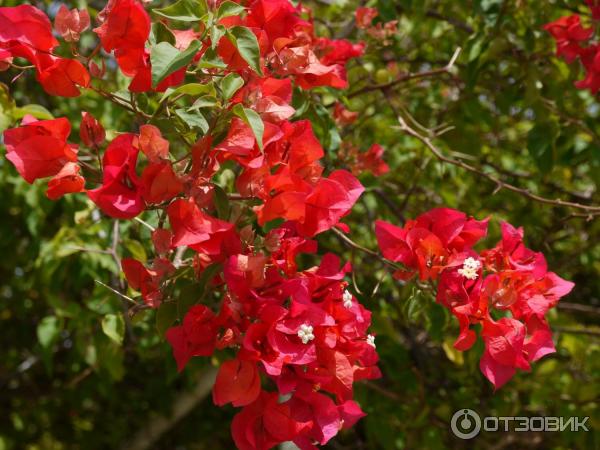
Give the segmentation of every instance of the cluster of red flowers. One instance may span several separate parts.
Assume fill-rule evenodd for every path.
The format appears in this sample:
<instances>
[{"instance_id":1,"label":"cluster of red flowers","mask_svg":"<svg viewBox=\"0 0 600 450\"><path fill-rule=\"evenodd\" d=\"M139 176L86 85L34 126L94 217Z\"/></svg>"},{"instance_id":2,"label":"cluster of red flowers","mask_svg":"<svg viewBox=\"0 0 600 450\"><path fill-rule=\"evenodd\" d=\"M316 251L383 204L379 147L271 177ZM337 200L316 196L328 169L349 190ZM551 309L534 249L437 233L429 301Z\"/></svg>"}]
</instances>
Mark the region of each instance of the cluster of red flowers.
<instances>
[{"instance_id":1,"label":"cluster of red flowers","mask_svg":"<svg viewBox=\"0 0 600 450\"><path fill-rule=\"evenodd\" d=\"M0 69L10 67L14 57L20 57L26 59L35 66L37 79L48 94L69 97L79 96L78 86L87 87L90 82L90 76L85 67L77 60L55 56L51 53L59 44L53 35L50 21L44 13L33 6L21 5L22 6L0 8Z\"/></svg>"},{"instance_id":2,"label":"cluster of red flowers","mask_svg":"<svg viewBox=\"0 0 600 450\"><path fill-rule=\"evenodd\" d=\"M497 388L503 385L516 373L516 369L530 370L530 363L555 350L550 328L544 315L558 303L559 299L569 293L574 285L549 272L543 254L527 249L523 242L523 230L502 222L502 240L493 248L477 253L472 247L487 234L488 220L478 221L456 210L441 208L432 210L407 223L401 228L382 221L376 222L376 233L379 245L385 257L404 266L394 276L404 281L416 275L423 281L437 281L437 302L448 308L459 321L460 333L454 345L460 352L469 349L476 340L476 332L471 328L479 323L485 348L480 364L481 371Z\"/></svg>"},{"instance_id":3,"label":"cluster of red flowers","mask_svg":"<svg viewBox=\"0 0 600 450\"><path fill-rule=\"evenodd\" d=\"M293 441L302 449L314 448L313 443L325 444L342 428L352 426L363 414L360 408L352 399L353 383L359 380L379 377L374 337L366 333L370 323L370 314L346 288L345 275L350 269L348 263L340 269L339 259L331 254L324 255L321 266L298 272L295 261L297 253L317 251L316 242L300 237L294 226L290 224L271 231L265 238L267 253L239 254L228 257L224 269L224 280L227 290L218 315L202 304L191 308L181 325L168 329L167 336L181 371L191 356L209 356L216 349L236 348L236 358L221 365L213 391L213 401L218 405L229 403L243 408L233 421L232 434L239 449L267 448L285 441ZM270 392L261 388L261 373L274 382L278 392Z\"/></svg>"},{"instance_id":4,"label":"cluster of red flowers","mask_svg":"<svg viewBox=\"0 0 600 450\"><path fill-rule=\"evenodd\" d=\"M160 210L161 219L151 235L156 256L149 266L128 257L121 264L130 287L140 292L145 307L156 308L171 300L182 248L192 250L194 275L214 289L220 305L197 303L166 334L180 371L193 356L211 356L215 350L235 351L235 358L222 363L213 392L214 403L243 407L231 425L234 439L239 449L267 449L288 440L305 450L329 441L340 429L351 426L364 414L352 398L355 381L380 377L373 335L368 334L371 315L349 291L345 276L351 270L334 255L325 254L319 266L304 270L297 268L297 255L318 251L313 236L334 228L349 232L341 222L365 190L356 177L366 170L378 176L390 170L383 160L383 148L374 144L366 153L344 145L339 158L352 172L338 169L324 175L324 151L307 120L291 121L296 111L291 105L293 88L347 88L345 63L362 54L365 45L315 36L310 9L283 0L211 1L205 14L189 8L184 0L159 11L161 32L172 37L159 43L149 15L140 0L111 0L97 16L99 45L90 56L68 59L51 54L58 45L46 14L31 6L0 8L0 68L24 69L12 60L23 57L31 62L44 89L52 95L76 96L93 82L101 84L106 71L105 57L113 55L132 93L151 93L179 87L194 76L194 90L219 81L220 109L184 155L173 150L153 120L171 91L166 91L153 114L142 114L130 103L133 112L150 120L134 132L120 133L106 145L106 131L94 117L84 111L78 137L88 156L98 155L99 167L78 157L83 150L68 141L72 126L66 118L39 120L27 115L19 127L3 132L8 158L27 182L49 177L47 196L54 200L68 193L84 192L108 217L131 220L148 209ZM471 247L486 234L487 221L478 222L450 209L433 210L401 228L379 221L376 231L384 256L407 267L395 275L405 280L418 272L422 280L439 280L438 300L452 310L462 325L457 347L464 350L476 339L471 326L481 322L486 347L481 370L498 387L516 371L553 349L545 314L572 286L546 270L544 258L522 246L521 232L505 224L503 241L498 247L478 255ZM73 46L90 24L88 12L61 8L55 20L55 31ZM377 11L363 8L357 12L357 25L374 37L385 39L395 31L395 23L371 25ZM235 166L235 193L227 193L213 181L223 165ZM340 125L350 125L357 117L338 103L332 113ZM223 196L243 202L236 214L218 205ZM174 69L157 76L161 53L154 51L159 45ZM492 319L491 307L512 312L513 318ZM89 172L97 186L88 190L83 175ZM193 22L187 30L173 28L178 21ZM269 230L264 236L256 235L255 222ZM96 91L114 100L114 96L94 86Z\"/></svg>"},{"instance_id":5,"label":"cluster of red flowers","mask_svg":"<svg viewBox=\"0 0 600 450\"><path fill-rule=\"evenodd\" d=\"M189 151L190 161L174 161L167 141L155 125L142 125L137 133L121 133L103 149L107 132L91 114L83 113L79 141L93 152L102 152L100 187L86 189L78 159L78 146L67 141L72 127L66 118L37 121L28 115L19 126L3 133L9 159L28 182L50 177L47 194L51 199L83 190L107 216L130 220L150 207L164 208L170 228L157 228L151 236L157 256L149 267L129 257L121 263L130 287L138 291L147 307L158 308L168 297L163 288L175 272L174 249L185 246L195 252L194 265L200 275L210 264L223 264L223 271L208 280L215 289L225 292L217 314L203 303L190 307L181 324L166 331L180 371L192 356L209 356L216 349L237 348L236 358L222 363L213 392L215 404L244 407L233 422L233 437L239 449L265 449L287 440L307 449L327 442L342 428L351 426L364 414L351 397L354 381L379 377L374 337L367 333L371 316L348 290L344 277L350 268L333 255L325 255L320 266L300 272L295 261L299 253L316 253L317 245L309 238L340 224L364 190L358 180L346 170L335 170L325 177L320 161L325 154L308 121L288 121L295 112L291 105L293 86L308 89L319 86L346 88L345 62L362 54L364 45L315 37L309 11L284 0L255 0L248 5L247 14L225 17L219 24L227 28L244 26L256 36L260 51L260 68L252 67L237 47L224 36L213 44L208 36L193 59L197 61L212 47L227 66L223 73L238 73L244 83L229 102L231 110L238 105L255 111L263 124L259 135L250 122L234 117L224 138L216 146L210 133L199 139ZM150 17L138 0L112 0L99 15L100 26L94 29L105 52L113 54L122 73L132 79L128 89L133 92L161 91L184 83L186 67L180 68L153 88L150 52L147 45L151 29ZM0 34L1 61L11 66L13 57L28 56L36 65L41 51L47 56L56 45L48 18L40 11L30 6L0 9L0 17L4 26ZM235 222L209 215L216 211L214 176L224 162L235 161L241 169L235 183L239 196L259 202L254 208L259 226L278 219L286 223L268 233L260 243L244 239ZM87 12L61 8L55 26L61 37L74 43L90 24ZM64 72L64 79L45 89L51 94L69 96L80 94L76 86L88 86L89 74L80 62L72 60L86 81ZM200 31L172 29L176 49L183 51L202 36ZM261 374L272 381L278 392L262 390ZM101 79L103 73L89 57L90 72ZM380 158L383 151L379 146L372 158Z\"/></svg>"},{"instance_id":6,"label":"cluster of red flowers","mask_svg":"<svg viewBox=\"0 0 600 450\"><path fill-rule=\"evenodd\" d=\"M597 93L600 88L600 44L589 42L594 34L594 27L585 28L581 23L580 15L572 15L562 17L553 22L546 24L544 27L553 37L556 41L557 49L557 56L561 56L569 64L573 62L579 58L585 69L586 73L585 78L576 82L575 86L580 89L589 89L593 94ZM592 17L594 21L600 20L600 2L597 0L586 0L586 3L589 7L592 13ZM587 46L581 45L588 42Z\"/></svg>"},{"instance_id":7,"label":"cluster of red flowers","mask_svg":"<svg viewBox=\"0 0 600 450\"><path fill-rule=\"evenodd\" d=\"M391 37L397 33L398 20L389 21L384 23L380 22L374 25L373 24L373 20L379 16L377 9L368 7L359 7L355 13L356 25L359 29L363 29L371 37L382 42L387 45Z\"/></svg>"}]
</instances>

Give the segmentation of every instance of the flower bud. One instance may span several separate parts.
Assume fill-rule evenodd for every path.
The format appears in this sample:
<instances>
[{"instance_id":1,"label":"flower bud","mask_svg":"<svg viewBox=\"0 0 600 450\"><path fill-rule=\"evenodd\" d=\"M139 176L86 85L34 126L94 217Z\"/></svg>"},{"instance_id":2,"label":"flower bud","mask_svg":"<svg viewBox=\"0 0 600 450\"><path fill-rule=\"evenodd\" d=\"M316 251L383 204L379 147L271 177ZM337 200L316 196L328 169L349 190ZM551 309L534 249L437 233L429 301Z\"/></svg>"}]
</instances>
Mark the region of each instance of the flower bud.
<instances>
[{"instance_id":1,"label":"flower bud","mask_svg":"<svg viewBox=\"0 0 600 450\"><path fill-rule=\"evenodd\" d=\"M91 147L96 147L102 144L105 138L105 130L95 117L90 114L86 112L82 112L82 120L80 128L80 137L82 141L86 146Z\"/></svg>"}]
</instances>

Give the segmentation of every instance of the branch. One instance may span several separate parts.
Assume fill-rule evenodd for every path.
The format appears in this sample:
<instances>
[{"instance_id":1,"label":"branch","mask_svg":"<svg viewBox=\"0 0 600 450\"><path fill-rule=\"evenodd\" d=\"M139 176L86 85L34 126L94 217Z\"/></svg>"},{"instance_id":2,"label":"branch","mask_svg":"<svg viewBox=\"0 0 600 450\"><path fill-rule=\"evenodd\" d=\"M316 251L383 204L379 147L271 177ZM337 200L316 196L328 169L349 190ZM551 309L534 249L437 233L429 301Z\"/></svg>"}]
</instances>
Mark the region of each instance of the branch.
<instances>
[{"instance_id":1,"label":"branch","mask_svg":"<svg viewBox=\"0 0 600 450\"><path fill-rule=\"evenodd\" d=\"M555 206L569 207L582 210L595 215L600 215L600 206L583 205L579 203L557 199L552 199L540 196L531 192L527 189L518 187L503 181L495 176L482 171L478 168L466 163L463 161L445 156L439 148L433 143L431 138L421 134L408 125L404 118L396 114L400 124L400 128L408 134L422 142L436 157L440 161L459 167L477 175L490 181L496 185L495 193L502 189L506 189L538 202Z\"/></svg>"},{"instance_id":2,"label":"branch","mask_svg":"<svg viewBox=\"0 0 600 450\"><path fill-rule=\"evenodd\" d=\"M374 251L362 246L351 239L347 236L341 231L335 228L330 229L340 237L342 241L343 241L351 247L369 255L381 261L385 264L391 267L395 270L403 270L399 265L388 260L378 253Z\"/></svg>"},{"instance_id":3,"label":"branch","mask_svg":"<svg viewBox=\"0 0 600 450\"><path fill-rule=\"evenodd\" d=\"M130 441L125 443L121 448L123 450L146 450L152 448L161 437L170 430L181 420L185 417L210 393L216 377L217 368L211 367L201 374L193 391L186 391L179 394L174 401L171 413L167 416L159 416L151 418L145 421L147 425L136 434Z\"/></svg>"},{"instance_id":4,"label":"branch","mask_svg":"<svg viewBox=\"0 0 600 450\"><path fill-rule=\"evenodd\" d=\"M559 302L557 306L559 309L575 311L587 313L600 315L600 308L588 305L573 303L563 302Z\"/></svg>"},{"instance_id":5,"label":"branch","mask_svg":"<svg viewBox=\"0 0 600 450\"><path fill-rule=\"evenodd\" d=\"M596 330L581 328L563 327L559 327L557 326L552 328L557 332L561 332L569 334L579 334L592 336L596 336L600 337L600 330Z\"/></svg>"},{"instance_id":6,"label":"branch","mask_svg":"<svg viewBox=\"0 0 600 450\"><path fill-rule=\"evenodd\" d=\"M398 78L387 83L377 84L364 87L347 95L347 98L350 99L356 96L366 93L381 90L386 90L395 86L396 85L406 81L417 79L432 77L450 72L461 52L461 48L459 46L455 51L449 62L444 67L416 73L410 73L403 75Z\"/></svg>"}]
</instances>

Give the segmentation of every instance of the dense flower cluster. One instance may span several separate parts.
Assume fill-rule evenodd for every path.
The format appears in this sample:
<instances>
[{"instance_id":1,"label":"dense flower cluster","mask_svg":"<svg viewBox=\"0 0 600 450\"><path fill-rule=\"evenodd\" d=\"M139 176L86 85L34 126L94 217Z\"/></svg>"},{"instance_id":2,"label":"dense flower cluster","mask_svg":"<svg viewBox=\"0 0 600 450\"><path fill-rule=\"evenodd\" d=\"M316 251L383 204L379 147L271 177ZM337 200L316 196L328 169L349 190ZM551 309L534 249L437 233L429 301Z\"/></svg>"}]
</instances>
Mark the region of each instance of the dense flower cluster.
<instances>
[{"instance_id":1,"label":"dense flower cluster","mask_svg":"<svg viewBox=\"0 0 600 450\"><path fill-rule=\"evenodd\" d=\"M351 267L332 254L324 254L318 267L299 268L299 255L317 253L316 235L335 228L346 233L350 228L341 222L365 190L357 178L366 171L378 176L390 171L383 159L384 148L374 143L366 152L347 142L340 146L337 168L325 171L323 150L309 120L294 120L293 94L318 87L347 88L346 62L363 54L365 44L316 36L310 9L287 0L179 1L153 12L161 19L153 21L140 0L110 0L96 18L97 47L86 57L76 51L79 38L91 25L88 11L59 7L54 29L43 11L27 5L0 9L0 69L28 70L16 63L22 57L32 64L40 83L48 94L74 98L86 87L136 115L136 128L123 133L106 129L89 112L82 112L78 144L70 143L71 123L65 117L42 121L26 115L19 126L3 132L8 159L27 182L49 178L47 196L54 200L66 194L83 192L107 216L128 221L149 210L158 212L157 226L150 226L155 257L148 263L125 257L121 265L129 286L140 294L140 307L157 309L180 302L174 295L182 278L203 292L208 286L214 295L210 304L202 293L164 328L180 371L192 357L214 355L223 359L213 390L214 404L241 407L232 424L233 439L240 450L267 449L288 440L305 450L328 442L341 429L351 426L365 414L353 399L354 382L380 377L374 335L368 333L372 315L356 300L345 279ZM498 387L514 373L553 349L550 331L544 315L573 286L547 270L543 256L523 247L521 231L503 224L503 240L496 248L477 254L471 247L487 233L487 221L475 221L456 211L437 208L400 228L378 221L376 233L384 256L405 266L394 275L399 278L438 281L438 300L458 318L462 330L455 346L464 351L475 342L474 325L481 324L486 348L481 365L484 374ZM363 7L356 12L357 27L384 44L396 31L396 21L372 25L378 11ZM129 100L102 89L109 57L117 61L111 66L127 78ZM558 25L551 29L566 40L561 54L581 56L573 45L590 37L577 20L565 31ZM359 116L336 102L331 115L340 126L350 126ZM187 149L175 148L163 122L173 123L180 143L187 142ZM74 58L59 57L57 35L70 45ZM224 188L218 181L226 167L236 178ZM134 102L140 92L154 109L149 112ZM495 311L510 311L511 317L497 318ZM188 263L180 261L185 250Z\"/></svg>"},{"instance_id":2,"label":"dense flower cluster","mask_svg":"<svg viewBox=\"0 0 600 450\"><path fill-rule=\"evenodd\" d=\"M59 44L53 35L50 21L44 13L33 6L21 5L22 6L0 8L0 68L8 68L14 58L19 57L26 59L35 66L37 79L48 94L69 97L79 96L78 86L87 87L90 81L90 77L85 67L78 60L59 57L51 53Z\"/></svg>"},{"instance_id":3,"label":"dense flower cluster","mask_svg":"<svg viewBox=\"0 0 600 450\"><path fill-rule=\"evenodd\" d=\"M256 39L260 53L258 67L227 35L202 35L201 31L170 29L175 50L182 52L195 47L194 63L213 48L224 63L220 75L236 73L241 81L229 104L229 108L244 107L245 115L231 119L226 135L214 146L212 133L207 133L191 147L189 161L175 161L168 142L154 124L143 124L136 133L120 133L105 146L106 131L91 114L83 112L79 140L86 149L102 155L100 185L86 190L77 145L68 142L71 126L68 119L38 120L27 115L19 127L4 132L8 158L28 182L50 177L47 194L53 200L67 193L84 192L107 216L130 220L149 208L163 208L170 227L155 229L152 238L157 256L149 266L127 257L121 265L131 288L140 292L146 307L156 308L169 299L164 288L175 272L174 249L185 246L195 252L194 265L199 276L213 264L223 264L222 274L215 273L207 282L225 294L216 313L201 302L191 307L181 323L166 332L180 371L192 356L209 356L217 349L236 349L236 358L222 363L213 392L214 403L244 407L233 422L232 434L239 449L266 449L284 441L293 441L303 449L328 442L340 429L352 426L364 414L352 398L354 381L379 377L374 337L367 332L371 315L351 294L343 277L351 269L329 253L318 267L300 271L295 263L298 253L316 253L317 245L308 238L338 225L364 191L359 181L347 171L335 170L325 176L320 161L325 154L308 121L289 121L295 110L291 106L293 86L308 89L319 86L346 88L345 62L363 53L364 45L314 36L310 12L285 0L257 0L248 5L246 15L232 14L219 20L222 31L247 29ZM87 71L79 61L49 56L58 43L53 36L50 22L41 11L29 6L0 9L0 59L7 69L16 57L25 57L35 64L40 81L49 94L75 97L91 81ZM150 46L152 19L138 0L111 0L98 17L99 25L94 30L104 51L113 54L122 73L131 79L130 92L164 91L184 83L188 63L154 84ZM233 219L217 218L214 177L228 160L241 167L235 183L239 196L256 200L253 210L260 226L281 219L285 224L268 232L261 243L247 241ZM90 23L87 11L70 10L62 6L55 20L56 31L68 42L77 42ZM101 79L104 73L92 59L88 57L91 74ZM47 69L46 59L68 66L69 70ZM262 389L261 377L271 379L275 392ZM254 110L260 122L244 120ZM371 158L380 158L384 150L379 146ZM201 45L192 46L204 36Z\"/></svg>"},{"instance_id":4,"label":"dense flower cluster","mask_svg":"<svg viewBox=\"0 0 600 450\"><path fill-rule=\"evenodd\" d=\"M441 208L432 210L407 223L401 228L382 221L376 222L376 232L379 245L385 258L405 266L394 275L402 281L417 275L423 281L437 282L436 301L449 309L459 322L460 333L454 345L460 351L468 350L476 341L475 325L481 325L480 333L486 347L480 362L480 370L497 388L503 385L516 373L516 369L529 370L530 363L555 350L550 329L545 314L558 303L559 299L571 291L573 284L548 271L544 255L524 247L522 230L502 222L502 240L493 248L477 253L472 247L487 234L488 220L478 221L456 210Z\"/></svg>"},{"instance_id":5,"label":"dense flower cluster","mask_svg":"<svg viewBox=\"0 0 600 450\"><path fill-rule=\"evenodd\" d=\"M592 27L587 28L583 26L579 15L571 15L562 17L553 22L546 24L543 28L548 31L556 41L557 49L557 55L562 57L569 64L579 59L584 67L586 72L585 78L576 82L575 86L580 89L589 89L593 94L597 93L600 88L600 44L589 42L595 33L595 22ZM600 20L600 4L595 0L585 0L590 9L594 21Z\"/></svg>"},{"instance_id":6,"label":"dense flower cluster","mask_svg":"<svg viewBox=\"0 0 600 450\"><path fill-rule=\"evenodd\" d=\"M293 441L301 448L313 448L312 443L326 444L342 427L349 427L365 414L352 399L353 383L359 380L379 377L374 340L366 333L370 323L370 314L347 289L344 275L351 268L347 264L340 269L339 259L330 253L324 256L321 265L301 272L296 271L295 256L301 252L315 252L316 243L299 236L291 224L271 231L266 237L270 253L240 254L228 257L224 269L225 297L217 315L204 305L196 305L189 311L181 325L168 329L167 336L181 371L191 356L209 356L216 349L233 348L237 350L236 358L221 365L213 391L214 403L220 406L228 403L245 408L234 419L231 432L239 449L266 448L284 441ZM272 380L277 389L276 394L261 388L261 374Z\"/></svg>"}]
</instances>

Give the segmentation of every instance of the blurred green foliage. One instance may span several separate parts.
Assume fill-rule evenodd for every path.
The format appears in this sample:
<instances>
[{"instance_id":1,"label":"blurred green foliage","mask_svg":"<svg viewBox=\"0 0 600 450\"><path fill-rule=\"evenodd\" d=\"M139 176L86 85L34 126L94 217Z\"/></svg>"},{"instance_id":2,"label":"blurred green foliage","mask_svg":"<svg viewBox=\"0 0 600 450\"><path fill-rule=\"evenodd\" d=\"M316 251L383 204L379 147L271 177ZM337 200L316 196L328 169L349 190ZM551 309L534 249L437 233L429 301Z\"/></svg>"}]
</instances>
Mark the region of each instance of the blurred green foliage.
<instances>
[{"instance_id":1,"label":"blurred green foliage","mask_svg":"<svg viewBox=\"0 0 600 450\"><path fill-rule=\"evenodd\" d=\"M452 127L435 142L446 155L462 159L508 182L548 197L600 205L600 105L595 97L572 86L583 72L553 57L553 41L541 28L544 23L578 10L589 20L583 1L485 0L369 0L366 5L379 8L379 21L398 20L398 32L384 45L355 30L349 21L359 1L310 1L320 34L367 40L367 55L349 64L350 94L340 99L361 117L355 124L338 130L330 116L331 106L340 93L320 88L321 97L297 93L294 105L310 120L328 153L327 166L339 167L337 153L341 140L365 149L373 143L384 145L391 172L381 177L363 176L367 191L349 218L353 238L366 247L377 248L372 228L375 217L398 223L442 204L481 218L491 215L496 220L487 243L493 245L499 236L498 219L525 227L527 245L546 254L551 270L577 283L564 308L551 312L558 352L536 363L531 373L521 373L496 393L477 368L481 347L459 354L451 345L457 333L457 323L433 300L430 292L394 281L379 262L349 249L332 232L320 236L321 249L341 254L354 264L353 288L363 303L374 311L374 326L384 379L356 387L356 398L369 415L353 429L342 433L328 448L342 449L487 448L600 449L600 337L600 221L573 215L574 210L536 203L453 166L440 163L422 144L402 133L386 100L430 130ZM180 397L193 388L209 361L198 357L183 373L178 375L168 347L155 330L155 312L143 311L124 321L122 300L96 281L117 281L118 269L110 253L114 224L102 218L84 196L69 196L53 204L45 198L42 183L28 186L4 158L0 159L0 253L0 380L0 449L117 449L139 430L155 426L157 415L171 415ZM3 72L0 78L11 90L0 89L0 129L11 125L25 113L68 116L76 131L82 109L93 113L109 130L126 131L137 128L128 113L90 93L74 100L45 96L30 74L13 80L14 72ZM469 443L453 438L448 425L453 412L470 407L482 415L525 416L589 416L589 433L484 433ZM228 426L235 409L213 407L209 397L177 423L169 425L152 449L232 449ZM403 73L417 73L445 66L459 46L463 50L450 73L398 83L384 94L377 90L354 96L363 87L391 81ZM141 225L120 223L123 255L144 259L149 235ZM68 5L101 9L103 2L79 0ZM59 3L34 2L54 15ZM89 52L96 42L89 32L81 43ZM115 91L127 86L126 79L115 77ZM153 1L148 8L163 6L168 2ZM23 3L15 0L3 0L3 6Z\"/></svg>"}]
</instances>

